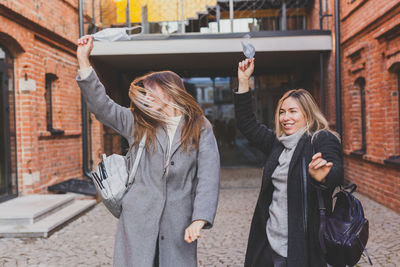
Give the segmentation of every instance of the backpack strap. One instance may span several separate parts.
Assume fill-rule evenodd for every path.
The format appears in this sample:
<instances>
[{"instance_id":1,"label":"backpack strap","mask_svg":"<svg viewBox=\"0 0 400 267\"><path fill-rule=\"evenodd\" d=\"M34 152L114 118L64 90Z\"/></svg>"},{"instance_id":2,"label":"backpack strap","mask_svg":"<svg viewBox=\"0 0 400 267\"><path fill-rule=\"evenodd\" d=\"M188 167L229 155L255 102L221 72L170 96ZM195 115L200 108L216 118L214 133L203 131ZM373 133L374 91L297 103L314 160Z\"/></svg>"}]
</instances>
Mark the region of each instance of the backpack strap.
<instances>
[{"instance_id":1,"label":"backpack strap","mask_svg":"<svg viewBox=\"0 0 400 267\"><path fill-rule=\"evenodd\" d=\"M324 236L326 225L326 210L324 201L321 190L318 188L316 188L317 195L318 201L318 205L320 217L319 234L318 234L320 246L322 253L325 254L327 253L327 250L325 245Z\"/></svg>"},{"instance_id":2,"label":"backpack strap","mask_svg":"<svg viewBox=\"0 0 400 267\"><path fill-rule=\"evenodd\" d=\"M318 202L318 206L320 218L320 222L318 234L319 241L321 250L324 255L327 253L326 245L325 244L324 235L326 228L326 210L325 203L323 198L321 189L316 186L315 187L317 194ZM312 157L315 154L315 150L311 140L312 153ZM305 168L305 167L306 166L302 167Z\"/></svg>"},{"instance_id":3,"label":"backpack strap","mask_svg":"<svg viewBox=\"0 0 400 267\"><path fill-rule=\"evenodd\" d=\"M305 157L303 155L302 159L302 163L303 169L302 167L303 185L303 198L304 208L303 212L304 220L304 227L305 233L307 236L308 228L308 205L307 201L308 197L307 188L307 170L305 161Z\"/></svg>"},{"instance_id":4,"label":"backpack strap","mask_svg":"<svg viewBox=\"0 0 400 267\"><path fill-rule=\"evenodd\" d=\"M363 249L363 250L365 253L367 257L370 264L370 265L374 265L373 264L364 245L362 243L360 239L359 238L358 236L357 239L359 242L359 243Z\"/></svg>"},{"instance_id":5,"label":"backpack strap","mask_svg":"<svg viewBox=\"0 0 400 267\"><path fill-rule=\"evenodd\" d=\"M133 165L132 169L129 174L129 177L126 184L127 189L134 181L134 177L138 168L139 162L143 151L145 146L146 136L146 134L145 133L142 137L141 141L140 141L136 157L135 156L135 161Z\"/></svg>"},{"instance_id":6,"label":"backpack strap","mask_svg":"<svg viewBox=\"0 0 400 267\"><path fill-rule=\"evenodd\" d=\"M322 194L321 189L315 187L317 194L318 201L318 205L320 217L320 222L318 234L319 241L321 250L324 255L327 252L324 240L324 236L326 224L326 210L324 200ZM302 165L303 172L303 176L304 178L307 169L304 158L303 156Z\"/></svg>"},{"instance_id":7,"label":"backpack strap","mask_svg":"<svg viewBox=\"0 0 400 267\"><path fill-rule=\"evenodd\" d=\"M352 194L357 188L357 185L355 184L350 184L346 186L341 186L342 191L343 190L347 190L350 189L350 192L348 193Z\"/></svg>"}]
</instances>

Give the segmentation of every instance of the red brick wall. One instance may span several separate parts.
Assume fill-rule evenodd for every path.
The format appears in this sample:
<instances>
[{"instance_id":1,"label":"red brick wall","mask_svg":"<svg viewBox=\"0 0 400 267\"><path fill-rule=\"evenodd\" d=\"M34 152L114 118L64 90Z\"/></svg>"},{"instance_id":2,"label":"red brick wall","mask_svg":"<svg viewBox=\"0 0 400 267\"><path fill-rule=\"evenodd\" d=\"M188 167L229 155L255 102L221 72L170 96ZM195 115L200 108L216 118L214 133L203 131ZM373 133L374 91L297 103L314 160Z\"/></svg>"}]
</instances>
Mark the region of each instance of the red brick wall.
<instances>
[{"instance_id":1,"label":"red brick wall","mask_svg":"<svg viewBox=\"0 0 400 267\"><path fill-rule=\"evenodd\" d=\"M18 186L20 195L42 192L46 192L49 185L69 179L82 177L82 139L81 116L81 98L80 91L75 81L76 71L78 67L75 55L76 48L75 43L79 36L77 1L67 0L41 1L17 0L9 1L5 0L0 2L0 44L10 50L14 57L14 77L16 108L16 125L18 172ZM51 73L57 76L52 92L53 122L53 128L64 130L64 134L56 136L47 131L45 92L45 73ZM92 143L93 159L96 163L103 149L102 134L102 128L98 122L94 121L92 131ZM36 90L22 90L19 85L19 80L24 79L25 75L36 83ZM91 8L87 6L85 10L91 12Z\"/></svg>"},{"instance_id":2,"label":"red brick wall","mask_svg":"<svg viewBox=\"0 0 400 267\"><path fill-rule=\"evenodd\" d=\"M310 5L307 9L307 29L310 30L315 30L320 28L319 17L319 1L314 1L313 5Z\"/></svg>"},{"instance_id":3,"label":"red brick wall","mask_svg":"<svg viewBox=\"0 0 400 267\"><path fill-rule=\"evenodd\" d=\"M398 90L396 67L400 62L400 4L398 0L375 1L369 0L347 1L341 1L341 23L342 69L343 123L343 144L345 156L345 171L347 179L358 184L360 191L365 193L373 199L395 210L400 212L400 166L389 165L383 161L392 156L400 155L399 117ZM361 128L360 91L356 81L360 79L365 79L365 94L366 148L365 154L359 156L351 155L352 152L361 148Z\"/></svg>"},{"instance_id":4,"label":"red brick wall","mask_svg":"<svg viewBox=\"0 0 400 267\"><path fill-rule=\"evenodd\" d=\"M390 168L384 165L371 162L364 160L360 160L352 156L346 155L344 157L345 177L349 179L352 183L356 183L358 187L357 191L366 195L378 202L398 212L400 207L399 188L400 181L399 170L398 168Z\"/></svg>"},{"instance_id":5,"label":"red brick wall","mask_svg":"<svg viewBox=\"0 0 400 267\"><path fill-rule=\"evenodd\" d=\"M341 41L346 42L350 38L354 38L358 34L362 33L365 31L369 32L375 30L379 26L379 22L377 25L377 20L382 20L388 19L387 13L391 13L395 7L400 5L399 0L382 0L378 1L372 0L341 0Z\"/></svg>"}]
</instances>

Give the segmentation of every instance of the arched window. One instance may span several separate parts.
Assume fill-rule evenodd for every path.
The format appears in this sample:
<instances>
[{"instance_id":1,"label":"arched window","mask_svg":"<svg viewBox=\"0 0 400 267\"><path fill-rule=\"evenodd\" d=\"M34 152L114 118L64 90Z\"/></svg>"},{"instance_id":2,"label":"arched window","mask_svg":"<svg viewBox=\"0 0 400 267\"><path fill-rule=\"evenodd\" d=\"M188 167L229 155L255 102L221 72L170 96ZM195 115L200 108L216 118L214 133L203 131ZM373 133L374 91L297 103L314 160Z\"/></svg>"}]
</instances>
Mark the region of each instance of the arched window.
<instances>
[{"instance_id":1,"label":"arched window","mask_svg":"<svg viewBox=\"0 0 400 267\"><path fill-rule=\"evenodd\" d=\"M397 166L400 166L400 63L396 63L393 67L392 69L397 81L395 81L394 86L397 86L397 92L393 89L391 96L397 96L397 109L398 113L397 122L397 132L398 136L396 139L396 135L395 133L394 145L393 150L394 148L394 153L387 158L384 162L386 163L393 164ZM394 120L397 118L393 118Z\"/></svg>"},{"instance_id":2,"label":"arched window","mask_svg":"<svg viewBox=\"0 0 400 267\"><path fill-rule=\"evenodd\" d=\"M354 82L358 92L354 95L358 96L356 100L353 101L353 105L357 106L357 109L355 113L356 118L353 119L356 123L352 126L358 128L353 131L355 135L353 139L355 143L354 146L355 148L352 154L361 155L365 154L367 146L366 137L366 112L365 89L365 78L359 78Z\"/></svg>"},{"instance_id":3,"label":"arched window","mask_svg":"<svg viewBox=\"0 0 400 267\"><path fill-rule=\"evenodd\" d=\"M16 196L17 194L17 165L16 142L15 101L14 90L13 59L11 55L4 47L0 46L0 202Z\"/></svg>"},{"instance_id":4,"label":"arched window","mask_svg":"<svg viewBox=\"0 0 400 267\"><path fill-rule=\"evenodd\" d=\"M398 143L400 147L400 67L397 71L397 84L398 90L397 94L398 100L398 117L399 127L398 125L399 131L399 141ZM400 156L398 157L399 159L400 157Z\"/></svg>"},{"instance_id":5,"label":"arched window","mask_svg":"<svg viewBox=\"0 0 400 267\"><path fill-rule=\"evenodd\" d=\"M54 129L53 120L53 102L52 97L54 88L54 84L57 79L58 79L56 75L49 73L47 73L45 77L45 91L46 111L47 131L50 131L52 135L59 134L64 134L64 131L59 129Z\"/></svg>"}]
</instances>

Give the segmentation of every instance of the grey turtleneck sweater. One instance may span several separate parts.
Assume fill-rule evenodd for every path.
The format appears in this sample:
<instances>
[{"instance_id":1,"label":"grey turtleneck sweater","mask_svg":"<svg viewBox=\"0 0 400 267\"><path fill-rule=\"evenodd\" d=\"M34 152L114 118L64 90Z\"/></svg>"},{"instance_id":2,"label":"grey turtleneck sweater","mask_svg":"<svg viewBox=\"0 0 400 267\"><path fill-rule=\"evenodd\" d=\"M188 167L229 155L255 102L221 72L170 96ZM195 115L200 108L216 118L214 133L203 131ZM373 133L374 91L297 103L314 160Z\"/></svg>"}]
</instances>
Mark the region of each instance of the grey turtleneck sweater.
<instances>
[{"instance_id":1,"label":"grey turtleneck sweater","mask_svg":"<svg viewBox=\"0 0 400 267\"><path fill-rule=\"evenodd\" d=\"M306 130L303 127L294 134L288 136L284 135L279 138L279 140L285 147L279 158L279 164L274 171L272 175L272 181L274 188L272 199L272 201L269 207L269 214L270 216L267 222L266 227L267 237L272 249L278 254L284 257L287 257L288 240L288 224L287 191L287 185L289 165L294 152L299 140Z\"/></svg>"}]
</instances>

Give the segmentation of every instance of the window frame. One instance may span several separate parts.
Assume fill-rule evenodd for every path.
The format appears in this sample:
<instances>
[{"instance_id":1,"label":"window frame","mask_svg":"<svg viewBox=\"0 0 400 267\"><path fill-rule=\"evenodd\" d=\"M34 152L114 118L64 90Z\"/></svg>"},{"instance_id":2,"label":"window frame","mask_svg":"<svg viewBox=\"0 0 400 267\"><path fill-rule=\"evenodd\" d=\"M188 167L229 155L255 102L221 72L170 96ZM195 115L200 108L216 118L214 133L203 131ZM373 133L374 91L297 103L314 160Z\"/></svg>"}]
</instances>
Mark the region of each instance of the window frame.
<instances>
[{"instance_id":1,"label":"window frame","mask_svg":"<svg viewBox=\"0 0 400 267\"><path fill-rule=\"evenodd\" d=\"M60 135L64 134L64 130L59 129L55 129L53 126L53 102L52 98L53 94L53 88L54 82L59 79L58 78L55 74L51 73L46 73L45 78L45 92L46 112L46 129L53 135Z\"/></svg>"},{"instance_id":2,"label":"window frame","mask_svg":"<svg viewBox=\"0 0 400 267\"><path fill-rule=\"evenodd\" d=\"M10 107L6 96L2 90L0 93L4 97L2 105L5 103L4 110L0 112L1 116L6 116L7 113L9 113L11 108L13 109L14 117L13 116L14 123L15 131L13 135L15 139L15 144L11 147L11 137L12 133L10 128L10 124L9 117L3 122L5 133L5 139L10 143L5 146L5 154L3 155L9 156L4 160L6 170L5 175L6 183L7 185L5 194L0 194L0 203L17 197L19 193L18 182L18 167L17 144L16 129L15 102L15 81L14 57L6 47L0 44L0 48L5 54L5 61L0 63L0 69L3 71L11 70L13 76L12 79L8 78L9 83L11 79L12 94L14 105L13 107ZM15 150L15 160L11 156L11 150ZM13 178L12 164L15 164L15 174ZM9 91L10 86L7 90ZM3 115L3 111L5 112Z\"/></svg>"},{"instance_id":3,"label":"window frame","mask_svg":"<svg viewBox=\"0 0 400 267\"><path fill-rule=\"evenodd\" d=\"M366 133L367 129L366 114L366 93L365 89L366 85L365 77L361 77L357 79L356 80L354 84L358 87L359 91L360 103L361 128L361 148L356 150L353 150L350 154L362 157L367 151L367 146Z\"/></svg>"},{"instance_id":4,"label":"window frame","mask_svg":"<svg viewBox=\"0 0 400 267\"><path fill-rule=\"evenodd\" d=\"M397 88L398 106L398 119L399 135L398 144L400 147L400 68L398 68L395 72L395 74L397 78ZM397 166L400 166L400 152L399 154L391 156L388 158L384 160L384 163Z\"/></svg>"}]
</instances>

